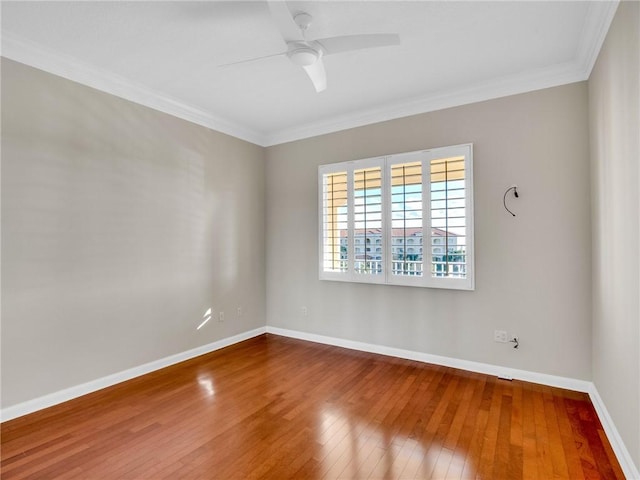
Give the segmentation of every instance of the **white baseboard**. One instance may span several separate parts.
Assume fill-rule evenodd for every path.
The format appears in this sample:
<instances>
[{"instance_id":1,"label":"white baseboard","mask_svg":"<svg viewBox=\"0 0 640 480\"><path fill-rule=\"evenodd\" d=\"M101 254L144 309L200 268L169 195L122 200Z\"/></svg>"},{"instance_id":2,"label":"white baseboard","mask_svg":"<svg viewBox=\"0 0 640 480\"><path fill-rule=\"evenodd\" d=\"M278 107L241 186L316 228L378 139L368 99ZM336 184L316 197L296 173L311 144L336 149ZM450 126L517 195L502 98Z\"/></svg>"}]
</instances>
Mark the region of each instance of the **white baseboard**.
<instances>
[{"instance_id":1,"label":"white baseboard","mask_svg":"<svg viewBox=\"0 0 640 480\"><path fill-rule=\"evenodd\" d=\"M613 421L595 385L592 383L589 392L590 398L606 434L619 462L625 476L629 480L640 480L640 470L634 463L632 458L617 430Z\"/></svg>"},{"instance_id":2,"label":"white baseboard","mask_svg":"<svg viewBox=\"0 0 640 480\"><path fill-rule=\"evenodd\" d=\"M496 376L507 376L512 378L545 385L588 393L616 456L627 479L632 480L640 480L640 475L606 408L593 382L504 367L494 365L413 351L320 335L275 327L266 326L267 333L351 349L428 363Z\"/></svg>"},{"instance_id":3,"label":"white baseboard","mask_svg":"<svg viewBox=\"0 0 640 480\"><path fill-rule=\"evenodd\" d=\"M471 361L349 340L275 327L267 326L245 332L139 366L15 405L0 410L0 418L2 422L10 420L78 397L216 350L267 333L356 350L412 360L497 376L506 376L526 381L588 393L616 456L626 477L631 480L640 480L640 473L616 428L593 382L515 369Z\"/></svg>"},{"instance_id":4,"label":"white baseboard","mask_svg":"<svg viewBox=\"0 0 640 480\"><path fill-rule=\"evenodd\" d=\"M349 340L303 332L267 326L267 333L272 333L278 335L357 350L385 355L428 363L496 376L504 376L512 378L586 393L590 391L592 382L557 376L466 360L459 359L379 345Z\"/></svg>"},{"instance_id":5,"label":"white baseboard","mask_svg":"<svg viewBox=\"0 0 640 480\"><path fill-rule=\"evenodd\" d=\"M261 327L256 329L245 332L229 337L183 352L176 354L129 369L94 380L5 408L0 410L0 420L4 422L81 396L131 379L181 362L234 344L265 333L266 327Z\"/></svg>"}]
</instances>

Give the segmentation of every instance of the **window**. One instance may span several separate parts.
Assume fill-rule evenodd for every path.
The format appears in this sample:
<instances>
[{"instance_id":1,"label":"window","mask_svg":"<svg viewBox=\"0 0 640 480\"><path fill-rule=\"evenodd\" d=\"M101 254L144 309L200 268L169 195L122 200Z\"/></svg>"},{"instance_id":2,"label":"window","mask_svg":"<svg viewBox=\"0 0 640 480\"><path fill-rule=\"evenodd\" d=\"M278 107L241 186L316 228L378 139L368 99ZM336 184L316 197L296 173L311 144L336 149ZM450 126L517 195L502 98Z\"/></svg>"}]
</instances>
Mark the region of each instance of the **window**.
<instances>
[{"instance_id":1,"label":"window","mask_svg":"<svg viewBox=\"0 0 640 480\"><path fill-rule=\"evenodd\" d=\"M320 279L474 290L472 144L467 144L342 163L319 166L320 250ZM374 257L370 245L376 245ZM368 248L360 248L355 246L364 245Z\"/></svg>"}]
</instances>

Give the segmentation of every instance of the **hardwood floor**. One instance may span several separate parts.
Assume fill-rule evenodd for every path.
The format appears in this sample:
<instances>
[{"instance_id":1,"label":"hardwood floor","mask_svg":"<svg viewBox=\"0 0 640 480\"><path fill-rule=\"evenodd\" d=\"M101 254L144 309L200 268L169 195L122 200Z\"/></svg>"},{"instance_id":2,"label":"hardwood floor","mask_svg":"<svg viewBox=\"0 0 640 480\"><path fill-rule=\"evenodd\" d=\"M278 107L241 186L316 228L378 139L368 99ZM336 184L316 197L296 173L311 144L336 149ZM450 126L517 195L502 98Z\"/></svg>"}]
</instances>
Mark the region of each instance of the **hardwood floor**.
<instances>
[{"instance_id":1,"label":"hardwood floor","mask_svg":"<svg viewBox=\"0 0 640 480\"><path fill-rule=\"evenodd\" d=\"M587 395L518 381L508 382L480 374L279 337L268 334L74 400L2 424L2 479L225 479L236 478L309 479L367 478L501 479L619 479L624 478Z\"/></svg>"}]
</instances>

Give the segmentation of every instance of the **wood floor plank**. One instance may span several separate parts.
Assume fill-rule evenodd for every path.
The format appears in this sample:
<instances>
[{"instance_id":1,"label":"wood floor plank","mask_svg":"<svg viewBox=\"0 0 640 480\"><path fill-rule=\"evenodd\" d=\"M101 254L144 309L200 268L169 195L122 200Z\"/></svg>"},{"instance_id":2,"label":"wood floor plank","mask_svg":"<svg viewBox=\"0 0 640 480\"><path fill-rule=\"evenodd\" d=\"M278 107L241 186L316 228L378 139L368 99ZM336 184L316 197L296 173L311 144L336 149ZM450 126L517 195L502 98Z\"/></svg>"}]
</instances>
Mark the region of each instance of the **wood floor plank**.
<instances>
[{"instance_id":1,"label":"wood floor plank","mask_svg":"<svg viewBox=\"0 0 640 480\"><path fill-rule=\"evenodd\" d=\"M537 451L537 440L535 422L534 391L529 388L522 388L523 432L523 440L522 444L523 448L522 477L525 480L532 480L538 478Z\"/></svg>"},{"instance_id":2,"label":"wood floor plank","mask_svg":"<svg viewBox=\"0 0 640 480\"><path fill-rule=\"evenodd\" d=\"M537 463L538 473L537 478L554 478L553 465L551 456L548 429L545 415L543 391L542 386L536 385L534 387L535 394L533 398L534 404L534 414L536 434Z\"/></svg>"},{"instance_id":3,"label":"wood floor plank","mask_svg":"<svg viewBox=\"0 0 640 480\"><path fill-rule=\"evenodd\" d=\"M624 476L587 395L519 381L508 382L484 375L449 368L333 347L266 334L33 414L2 423L0 473L3 480L46 479L78 480L259 478L264 479L336 479L340 478L407 479L620 479Z\"/></svg>"},{"instance_id":4,"label":"wood floor plank","mask_svg":"<svg viewBox=\"0 0 640 480\"><path fill-rule=\"evenodd\" d=\"M566 404L563 398L554 396L555 409L559 412L563 412L557 418L567 464L568 476L573 479L578 480L584 480L584 476L576 443L575 438L572 434L571 429L571 424L567 416Z\"/></svg>"}]
</instances>

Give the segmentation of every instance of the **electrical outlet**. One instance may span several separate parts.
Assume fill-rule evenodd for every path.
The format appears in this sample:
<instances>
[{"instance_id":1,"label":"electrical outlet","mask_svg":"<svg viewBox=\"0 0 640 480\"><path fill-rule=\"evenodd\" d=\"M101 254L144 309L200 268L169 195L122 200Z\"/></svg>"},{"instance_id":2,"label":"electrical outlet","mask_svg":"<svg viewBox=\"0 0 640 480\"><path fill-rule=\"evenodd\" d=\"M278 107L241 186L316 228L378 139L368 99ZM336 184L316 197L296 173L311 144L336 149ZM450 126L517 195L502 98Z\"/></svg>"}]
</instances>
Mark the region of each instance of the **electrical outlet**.
<instances>
[{"instance_id":1,"label":"electrical outlet","mask_svg":"<svg viewBox=\"0 0 640 480\"><path fill-rule=\"evenodd\" d=\"M242 307L238 307L237 310L237 317L241 317L243 315L243 311Z\"/></svg>"},{"instance_id":2,"label":"electrical outlet","mask_svg":"<svg viewBox=\"0 0 640 480\"><path fill-rule=\"evenodd\" d=\"M219 317L218 321L221 323L225 321L225 316L223 311L219 312Z\"/></svg>"},{"instance_id":3,"label":"electrical outlet","mask_svg":"<svg viewBox=\"0 0 640 480\"><path fill-rule=\"evenodd\" d=\"M303 317L307 317L308 315L308 310L306 306L302 306L304 307L301 307L302 315Z\"/></svg>"},{"instance_id":4,"label":"electrical outlet","mask_svg":"<svg viewBox=\"0 0 640 480\"><path fill-rule=\"evenodd\" d=\"M494 330L494 340L495 342L506 343L509 341L508 336L506 331L502 330Z\"/></svg>"}]
</instances>

